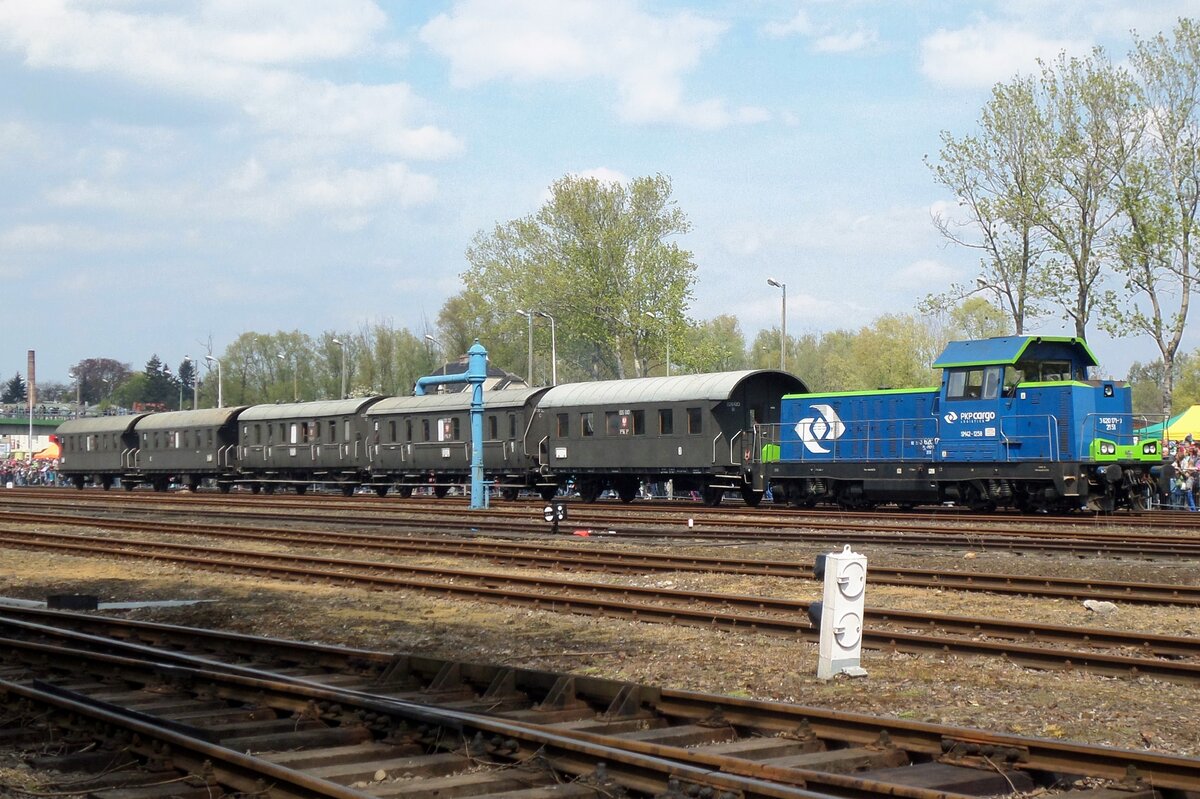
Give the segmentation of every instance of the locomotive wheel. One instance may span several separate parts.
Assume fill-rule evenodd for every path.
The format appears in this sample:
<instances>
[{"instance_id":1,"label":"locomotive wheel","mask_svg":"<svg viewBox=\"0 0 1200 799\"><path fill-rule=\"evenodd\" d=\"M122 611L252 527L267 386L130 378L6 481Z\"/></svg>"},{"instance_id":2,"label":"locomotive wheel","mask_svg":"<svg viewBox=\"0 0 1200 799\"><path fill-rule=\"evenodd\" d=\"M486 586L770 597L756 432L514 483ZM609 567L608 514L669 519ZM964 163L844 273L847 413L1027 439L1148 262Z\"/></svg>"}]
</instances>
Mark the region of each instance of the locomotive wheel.
<instances>
[{"instance_id":1,"label":"locomotive wheel","mask_svg":"<svg viewBox=\"0 0 1200 799\"><path fill-rule=\"evenodd\" d=\"M345 497L349 497L353 496L356 486L353 484L347 483L343 483L340 487L342 495Z\"/></svg>"},{"instance_id":2,"label":"locomotive wheel","mask_svg":"<svg viewBox=\"0 0 1200 799\"><path fill-rule=\"evenodd\" d=\"M388 494L389 486L385 484L374 486L374 490L378 497L384 497Z\"/></svg>"},{"instance_id":3,"label":"locomotive wheel","mask_svg":"<svg viewBox=\"0 0 1200 799\"><path fill-rule=\"evenodd\" d=\"M750 507L758 507L763 498L763 492L754 490L751 486L743 486L741 490L741 495L745 503Z\"/></svg>"},{"instance_id":4,"label":"locomotive wheel","mask_svg":"<svg viewBox=\"0 0 1200 799\"><path fill-rule=\"evenodd\" d=\"M437 499L442 499L448 494L450 486L446 485L436 485L433 487L434 495Z\"/></svg>"},{"instance_id":5,"label":"locomotive wheel","mask_svg":"<svg viewBox=\"0 0 1200 799\"><path fill-rule=\"evenodd\" d=\"M582 502L587 503L595 503L599 497L602 490L601 484L597 481L580 481L578 485L579 494Z\"/></svg>"},{"instance_id":6,"label":"locomotive wheel","mask_svg":"<svg viewBox=\"0 0 1200 799\"><path fill-rule=\"evenodd\" d=\"M519 496L519 489L511 488L505 488L500 491L501 498L505 501L513 502L517 500Z\"/></svg>"},{"instance_id":7,"label":"locomotive wheel","mask_svg":"<svg viewBox=\"0 0 1200 799\"><path fill-rule=\"evenodd\" d=\"M296 484L294 487L294 492L298 495L304 495L308 488L308 484Z\"/></svg>"},{"instance_id":8,"label":"locomotive wheel","mask_svg":"<svg viewBox=\"0 0 1200 799\"><path fill-rule=\"evenodd\" d=\"M554 499L557 494L557 486L552 487L548 486L539 489L539 493L543 501L549 502Z\"/></svg>"},{"instance_id":9,"label":"locomotive wheel","mask_svg":"<svg viewBox=\"0 0 1200 799\"><path fill-rule=\"evenodd\" d=\"M702 494L703 503L709 507L716 507L720 505L725 493L724 489L709 487L704 487Z\"/></svg>"}]
</instances>

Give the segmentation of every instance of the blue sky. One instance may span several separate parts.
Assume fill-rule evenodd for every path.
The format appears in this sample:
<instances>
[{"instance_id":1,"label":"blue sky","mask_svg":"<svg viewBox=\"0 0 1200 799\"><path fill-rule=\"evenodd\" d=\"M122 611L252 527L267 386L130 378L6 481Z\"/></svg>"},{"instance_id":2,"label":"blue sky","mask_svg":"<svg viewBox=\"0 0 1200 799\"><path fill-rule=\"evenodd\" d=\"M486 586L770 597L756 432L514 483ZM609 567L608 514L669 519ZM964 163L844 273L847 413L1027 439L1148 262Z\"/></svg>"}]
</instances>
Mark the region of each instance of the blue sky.
<instances>
[{"instance_id":1,"label":"blue sky","mask_svg":"<svg viewBox=\"0 0 1200 799\"><path fill-rule=\"evenodd\" d=\"M933 182L922 158L937 155L940 131L970 132L991 86L1064 51L1080 54L1099 44L1121 59L1133 38L1171 29L1177 16L1200 13L1197 0L952 2L832 0L682 3L623 0L474 0L409 3L356 0L213 0L188 4L155 0L0 0L0 271L6 331L0 338L0 377L24 371L26 350L37 350L40 380L66 380L68 366L85 357L114 357L140 369L152 352L173 366L211 341L215 354L246 330L353 330L383 319L421 334L460 285L465 249L476 232L536 210L552 182L567 173L622 179L663 172L694 229L679 241L699 263L694 318L735 313L748 339L779 322L779 295L766 278L787 282L789 334L858 326L883 313L911 311L920 297L978 274L974 255L945 246L929 219L953 200ZM1117 374L1157 355L1149 340L1114 341L1095 329L1089 337L1106 370ZM1040 330L1060 333L1060 323L1047 319Z\"/></svg>"}]
</instances>

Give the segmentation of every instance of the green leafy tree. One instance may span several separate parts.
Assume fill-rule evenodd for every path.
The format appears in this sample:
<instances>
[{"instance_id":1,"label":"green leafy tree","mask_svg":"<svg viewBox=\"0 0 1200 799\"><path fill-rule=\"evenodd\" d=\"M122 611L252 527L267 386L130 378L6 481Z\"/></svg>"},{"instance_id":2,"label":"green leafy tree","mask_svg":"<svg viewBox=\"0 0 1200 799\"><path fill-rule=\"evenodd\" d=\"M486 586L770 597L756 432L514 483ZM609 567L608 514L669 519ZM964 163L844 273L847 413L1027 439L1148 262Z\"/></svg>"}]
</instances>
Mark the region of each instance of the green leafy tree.
<instances>
[{"instance_id":1,"label":"green leafy tree","mask_svg":"<svg viewBox=\"0 0 1200 799\"><path fill-rule=\"evenodd\" d=\"M1138 43L1131 57L1139 104L1148 132L1136 142L1117 177L1117 201L1125 222L1116 238L1115 270L1125 286L1120 302L1107 304L1102 327L1115 336L1132 330L1150 337L1159 351L1163 366L1160 384L1160 412L1170 415L1177 372L1173 364L1178 355L1198 274L1191 247L1197 228L1197 212L1200 202L1200 25L1185 19L1178 23L1172 39L1162 35Z\"/></svg>"},{"instance_id":2,"label":"green leafy tree","mask_svg":"<svg viewBox=\"0 0 1200 799\"><path fill-rule=\"evenodd\" d=\"M1086 338L1087 328L1097 304L1113 301L1101 288L1103 272L1112 242L1107 237L1121 210L1113 198L1119 177L1131 152L1136 149L1144 121L1134 101L1135 88L1127 73L1113 66L1098 47L1087 58L1069 58L1064 54L1043 68L1041 83L1046 98L1048 191L1035 198L1037 222L1045 233L1055 257L1048 265L1045 281L1051 295L1074 325L1077 337Z\"/></svg>"},{"instance_id":3,"label":"green leafy tree","mask_svg":"<svg viewBox=\"0 0 1200 799\"><path fill-rule=\"evenodd\" d=\"M1048 161L1045 111L1039 106L1037 81L1028 77L1017 77L1008 83L996 85L980 117L978 134L957 138L943 130L939 162L928 162L936 180L956 196L964 218L936 215L933 222L947 241L979 251L981 274L974 284L954 284L947 293L928 296L921 306L925 313L982 293L1008 314L1018 335L1023 331L1027 322L1041 314L1045 288L1038 276L1046 246L1044 233L1037 223L1037 207L1048 190Z\"/></svg>"},{"instance_id":4,"label":"green leafy tree","mask_svg":"<svg viewBox=\"0 0 1200 799\"><path fill-rule=\"evenodd\" d=\"M695 276L692 255L670 240L689 231L690 224L671 198L670 179L660 175L633 179L628 185L572 176L563 177L551 187L551 197L535 214L497 226L491 233L478 233L466 255L471 266L463 276L469 297L481 299L487 308L475 308L473 318L496 325L501 350L527 338L527 321L515 314L516 309L542 311L556 317L560 357L595 379L646 374L659 330L682 330Z\"/></svg>"},{"instance_id":5,"label":"green leafy tree","mask_svg":"<svg viewBox=\"0 0 1200 799\"><path fill-rule=\"evenodd\" d=\"M947 334L951 340L972 340L1007 335L1012 331L1011 320L993 304L977 296L968 298L950 310L947 322Z\"/></svg>"},{"instance_id":6,"label":"green leafy tree","mask_svg":"<svg viewBox=\"0 0 1200 799\"><path fill-rule=\"evenodd\" d=\"M673 339L671 353L674 374L730 371L748 368L749 362L746 353L746 342L737 317L725 314L696 324L688 330L682 340Z\"/></svg>"}]
</instances>

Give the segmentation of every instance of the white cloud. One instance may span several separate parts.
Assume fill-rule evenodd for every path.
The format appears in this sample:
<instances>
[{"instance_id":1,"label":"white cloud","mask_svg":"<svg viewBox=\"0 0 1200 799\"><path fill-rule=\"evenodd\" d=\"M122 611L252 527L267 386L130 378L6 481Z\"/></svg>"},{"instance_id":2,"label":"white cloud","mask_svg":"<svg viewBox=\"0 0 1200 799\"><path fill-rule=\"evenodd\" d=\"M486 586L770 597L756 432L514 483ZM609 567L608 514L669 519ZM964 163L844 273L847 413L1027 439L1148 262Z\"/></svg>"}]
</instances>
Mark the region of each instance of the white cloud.
<instances>
[{"instance_id":1,"label":"white cloud","mask_svg":"<svg viewBox=\"0 0 1200 799\"><path fill-rule=\"evenodd\" d=\"M907 289L919 289L924 286L943 286L961 277L959 270L935 260L929 259L919 259L902 268L893 274L890 283L895 286Z\"/></svg>"},{"instance_id":2,"label":"white cloud","mask_svg":"<svg viewBox=\"0 0 1200 799\"><path fill-rule=\"evenodd\" d=\"M190 17L185 6L179 12L137 15L124 10L122 4L70 6L60 0L0 4L0 47L21 55L29 69L59 69L110 76L172 97L195 98L226 104L245 115L265 133L306 140L313 146L350 148L366 146L383 153L415 158L439 158L459 152L462 144L451 134L419 120L425 112L424 104L405 83L370 85L311 78L288 68L296 64L347 56L371 49L374 36L386 22L381 11L367 0L331 5L314 0L211 0Z\"/></svg>"},{"instance_id":3,"label":"white cloud","mask_svg":"<svg viewBox=\"0 0 1200 799\"><path fill-rule=\"evenodd\" d=\"M800 8L792 18L782 22L774 21L765 23L760 31L769 38L780 39L796 36L812 40L812 50L822 53L846 53L860 51L874 46L879 40L878 31L860 22L854 31L837 30L833 24L814 22L807 10Z\"/></svg>"},{"instance_id":4,"label":"white cloud","mask_svg":"<svg viewBox=\"0 0 1200 799\"><path fill-rule=\"evenodd\" d=\"M0 249L25 252L53 250L58 251L64 250L89 252L138 249L155 240L156 236L148 233L108 231L88 226L73 225L41 224L16 226L0 232Z\"/></svg>"},{"instance_id":5,"label":"white cloud","mask_svg":"<svg viewBox=\"0 0 1200 799\"><path fill-rule=\"evenodd\" d=\"M721 97L691 101L685 99L683 76L698 65L703 54L714 47L726 25L686 11L658 17L642 11L635 0L575 0L569 3L545 3L538 0L510 0L501 4L487 0L459 0L449 12L438 15L420 30L420 39L450 61L451 79L455 86L470 87L491 81L508 80L519 83L603 80L616 84L619 117L631 123L673 123L707 130L761 121L768 115L758 108L730 108Z\"/></svg>"},{"instance_id":6,"label":"white cloud","mask_svg":"<svg viewBox=\"0 0 1200 799\"><path fill-rule=\"evenodd\" d=\"M1010 79L1018 73L1028 74L1038 71L1037 59L1050 60L1063 50L1071 54L1085 54L1091 43L1081 38L1040 36L1019 25L985 21L957 30L939 29L921 42L921 73L935 83L952 88L985 88Z\"/></svg>"}]
</instances>

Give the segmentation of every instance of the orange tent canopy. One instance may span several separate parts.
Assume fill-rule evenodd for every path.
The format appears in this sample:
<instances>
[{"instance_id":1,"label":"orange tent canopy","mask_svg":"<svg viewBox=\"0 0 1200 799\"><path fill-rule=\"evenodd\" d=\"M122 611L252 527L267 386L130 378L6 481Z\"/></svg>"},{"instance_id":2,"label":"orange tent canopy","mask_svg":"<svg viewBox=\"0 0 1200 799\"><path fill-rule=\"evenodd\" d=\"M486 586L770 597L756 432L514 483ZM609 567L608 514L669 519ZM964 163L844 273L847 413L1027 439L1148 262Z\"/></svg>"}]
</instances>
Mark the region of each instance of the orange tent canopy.
<instances>
[{"instance_id":1,"label":"orange tent canopy","mask_svg":"<svg viewBox=\"0 0 1200 799\"><path fill-rule=\"evenodd\" d=\"M53 442L48 446L32 456L36 460L53 460L60 457L61 450L58 442Z\"/></svg>"}]
</instances>

